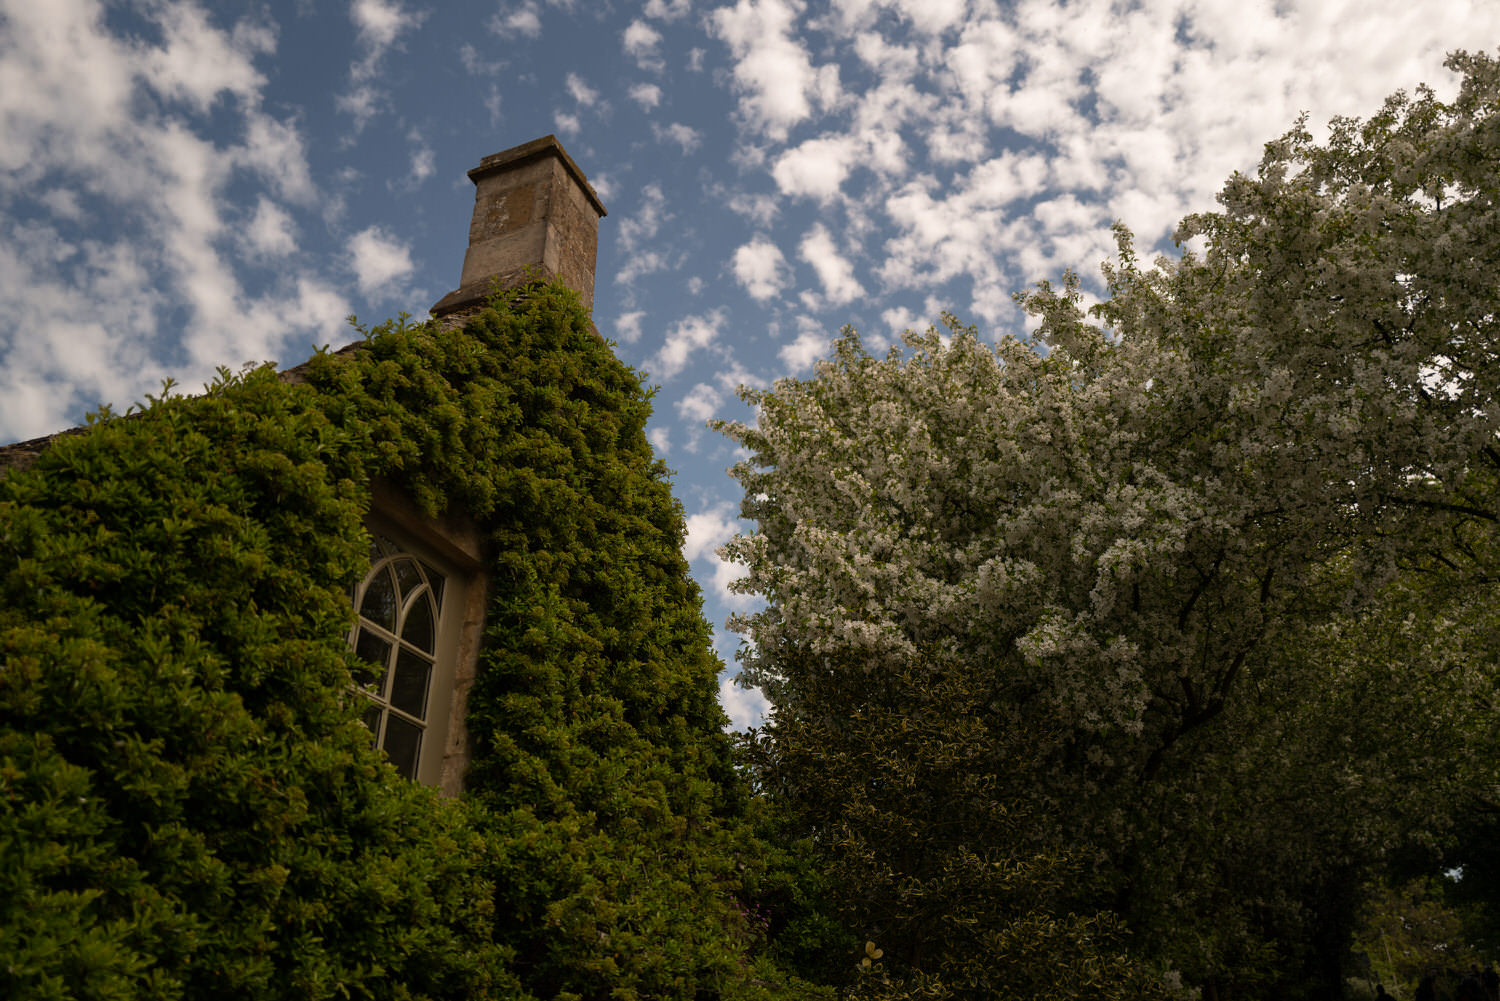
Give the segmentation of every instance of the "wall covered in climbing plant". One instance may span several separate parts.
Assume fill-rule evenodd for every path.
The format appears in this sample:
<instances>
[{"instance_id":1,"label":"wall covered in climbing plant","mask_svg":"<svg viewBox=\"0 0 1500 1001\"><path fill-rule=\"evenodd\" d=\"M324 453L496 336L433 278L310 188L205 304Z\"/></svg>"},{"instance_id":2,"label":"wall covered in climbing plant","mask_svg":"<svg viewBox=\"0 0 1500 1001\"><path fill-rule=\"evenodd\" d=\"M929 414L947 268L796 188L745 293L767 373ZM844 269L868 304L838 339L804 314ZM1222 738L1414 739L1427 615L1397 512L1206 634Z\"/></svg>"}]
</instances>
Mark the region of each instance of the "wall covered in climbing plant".
<instances>
[{"instance_id":1,"label":"wall covered in climbing plant","mask_svg":"<svg viewBox=\"0 0 1500 1001\"><path fill-rule=\"evenodd\" d=\"M682 514L643 434L650 398L636 373L616 360L571 292L553 284L504 295L460 330L395 321L367 331L359 349L315 356L292 382L265 367L222 377L201 396L162 395L128 416L103 413L0 481L0 995L35 998L485 998L777 997L812 992L779 972L755 904L787 887L754 834L715 696L718 665L681 552ZM375 477L400 486L428 513L464 512L482 530L490 585L478 679L468 701L472 766L460 801L398 779L358 721L347 590L369 564L364 519Z\"/></svg>"}]
</instances>

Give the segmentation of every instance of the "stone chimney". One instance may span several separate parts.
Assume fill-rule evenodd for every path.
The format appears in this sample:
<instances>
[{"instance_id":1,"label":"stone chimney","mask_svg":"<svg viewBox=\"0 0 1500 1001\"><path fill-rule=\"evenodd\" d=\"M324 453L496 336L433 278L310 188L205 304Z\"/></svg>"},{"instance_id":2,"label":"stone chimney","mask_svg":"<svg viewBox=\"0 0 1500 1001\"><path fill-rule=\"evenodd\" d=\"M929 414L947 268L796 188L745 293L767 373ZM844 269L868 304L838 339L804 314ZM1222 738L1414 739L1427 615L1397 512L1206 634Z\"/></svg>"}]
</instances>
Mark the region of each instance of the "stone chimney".
<instances>
[{"instance_id":1,"label":"stone chimney","mask_svg":"<svg viewBox=\"0 0 1500 1001\"><path fill-rule=\"evenodd\" d=\"M584 175L552 134L484 158L468 175L476 186L476 198L459 288L445 296L430 309L433 317L459 320L479 310L493 292L522 284L534 273L557 278L577 292L586 307L592 308L599 219L607 212Z\"/></svg>"}]
</instances>

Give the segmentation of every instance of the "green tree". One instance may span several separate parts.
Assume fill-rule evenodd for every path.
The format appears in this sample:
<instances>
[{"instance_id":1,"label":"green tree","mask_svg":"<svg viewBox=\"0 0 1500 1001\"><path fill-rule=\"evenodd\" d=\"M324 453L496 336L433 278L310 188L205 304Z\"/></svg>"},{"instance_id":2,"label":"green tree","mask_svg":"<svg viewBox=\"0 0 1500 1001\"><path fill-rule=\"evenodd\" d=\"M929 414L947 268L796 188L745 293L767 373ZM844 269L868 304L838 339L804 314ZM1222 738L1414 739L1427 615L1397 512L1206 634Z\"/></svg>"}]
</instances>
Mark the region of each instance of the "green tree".
<instances>
[{"instance_id":1,"label":"green tree","mask_svg":"<svg viewBox=\"0 0 1500 1001\"><path fill-rule=\"evenodd\" d=\"M1034 345L1006 336L987 348L967 329L907 336L906 349L875 360L849 332L813 378L746 394L760 420L722 428L752 454L736 471L758 530L728 546L768 607L743 621L745 679L764 688L776 707L756 741L758 774L829 859L947 857L1072 859L1091 875L1045 903L1056 915L1116 912L1137 955L1179 971L1211 993L1228 986L1278 996L1337 993L1362 888L1372 866L1404 840L1442 837L1454 804L1494 785L1494 544L1497 423L1494 263L1500 256L1494 163L1500 150L1500 68L1490 59L1460 55L1449 63L1466 75L1455 103L1396 95L1371 122L1338 121L1322 147L1301 127L1268 148L1257 178L1231 178L1219 213L1189 217L1179 234L1207 248L1143 267L1123 230L1106 301L1086 316L1076 278L1039 286L1023 303L1041 320ZM891 797L890 788L935 791L872 847L838 835L819 798ZM836 887L856 930L922 889L942 900L941 866ZM886 751L940 693L942 724L985 750L968 762L944 742L915 740ZM912 969L937 976L964 948L961 935L899 954ZM1033 900L1023 892L978 920L998 929ZM964 825L975 787L986 791L988 819ZM928 780L965 772L967 785Z\"/></svg>"},{"instance_id":2,"label":"green tree","mask_svg":"<svg viewBox=\"0 0 1500 1001\"><path fill-rule=\"evenodd\" d=\"M1412 997L1423 975L1433 968L1450 974L1466 972L1472 965L1482 965L1483 954L1465 933L1464 915L1445 903L1444 879L1424 878L1393 886L1382 886L1367 903L1355 942L1368 958L1374 978L1388 985L1400 997ZM1450 998L1455 992L1457 976L1449 976L1439 989Z\"/></svg>"},{"instance_id":3,"label":"green tree","mask_svg":"<svg viewBox=\"0 0 1500 1001\"><path fill-rule=\"evenodd\" d=\"M935 334L910 338L911 357L874 360L849 333L816 378L750 396L762 411L759 426L727 428L755 457L737 470L760 531L729 546L750 568L749 587L770 597L770 606L743 624L755 639L745 659L749 679L764 686L777 707L755 744L757 775L767 796L792 814L823 859L839 909L861 939L876 942L892 980L911 991L961 996L1129 996L1150 990L1118 955L1111 920L1097 913L1093 853L1060 834L1064 800L1080 792L1056 764L1073 752L1072 711L1091 694L1031 667L1017 640L1048 612L1037 599L1072 571L1063 563L1039 564L1066 536L1065 513L1049 513L1028 480L1067 466L1086 430L1063 433L1057 410L1089 420L1066 402L1069 369L1059 352L1047 358L1014 341L992 352L959 329L949 347ZM1101 732L1129 726L1128 696L1113 704L1094 702L1086 725Z\"/></svg>"}]
</instances>

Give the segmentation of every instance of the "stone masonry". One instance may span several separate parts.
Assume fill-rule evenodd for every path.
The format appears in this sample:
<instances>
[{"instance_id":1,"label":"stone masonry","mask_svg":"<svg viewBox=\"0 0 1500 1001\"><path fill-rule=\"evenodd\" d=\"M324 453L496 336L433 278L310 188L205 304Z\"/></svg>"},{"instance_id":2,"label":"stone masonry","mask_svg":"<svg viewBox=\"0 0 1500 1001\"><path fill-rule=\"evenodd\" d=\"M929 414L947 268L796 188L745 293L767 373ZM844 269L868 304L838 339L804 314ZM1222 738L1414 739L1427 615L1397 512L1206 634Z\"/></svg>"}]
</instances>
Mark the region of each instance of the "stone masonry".
<instances>
[{"instance_id":1,"label":"stone masonry","mask_svg":"<svg viewBox=\"0 0 1500 1001\"><path fill-rule=\"evenodd\" d=\"M433 316L453 323L478 310L492 293L524 283L534 274L557 278L577 292L586 307L592 308L599 219L607 213L603 204L555 136L550 135L489 156L467 174L476 186L476 199L459 288L442 298L431 310Z\"/></svg>"}]
</instances>

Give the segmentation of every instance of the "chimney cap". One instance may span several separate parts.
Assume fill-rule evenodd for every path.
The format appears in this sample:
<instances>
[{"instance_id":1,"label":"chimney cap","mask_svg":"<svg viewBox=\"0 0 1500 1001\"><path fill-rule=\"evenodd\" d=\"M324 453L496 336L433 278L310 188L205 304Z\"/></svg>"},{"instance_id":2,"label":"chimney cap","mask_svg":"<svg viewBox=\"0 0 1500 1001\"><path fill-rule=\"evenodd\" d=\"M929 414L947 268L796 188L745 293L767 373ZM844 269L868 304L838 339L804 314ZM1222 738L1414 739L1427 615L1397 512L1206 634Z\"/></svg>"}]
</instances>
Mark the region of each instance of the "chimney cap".
<instances>
[{"instance_id":1,"label":"chimney cap","mask_svg":"<svg viewBox=\"0 0 1500 1001\"><path fill-rule=\"evenodd\" d=\"M607 215L607 211L584 173L567 153L553 133L484 157L478 166L466 172L469 179L477 185L483 177L517 167L527 161L541 158L550 155L557 157L572 176L600 217Z\"/></svg>"}]
</instances>

